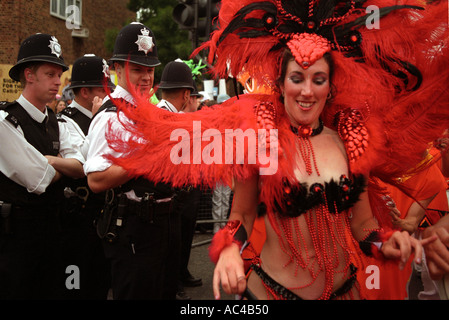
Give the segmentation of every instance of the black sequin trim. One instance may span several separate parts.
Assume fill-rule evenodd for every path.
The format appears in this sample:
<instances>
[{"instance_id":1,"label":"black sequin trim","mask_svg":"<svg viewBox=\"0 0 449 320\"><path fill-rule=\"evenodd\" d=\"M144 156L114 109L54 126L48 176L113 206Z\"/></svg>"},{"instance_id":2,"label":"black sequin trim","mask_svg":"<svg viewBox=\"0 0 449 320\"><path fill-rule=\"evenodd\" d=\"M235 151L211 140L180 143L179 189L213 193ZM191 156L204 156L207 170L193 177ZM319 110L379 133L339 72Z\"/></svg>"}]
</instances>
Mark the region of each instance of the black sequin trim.
<instances>
[{"instance_id":1,"label":"black sequin trim","mask_svg":"<svg viewBox=\"0 0 449 320\"><path fill-rule=\"evenodd\" d=\"M342 174L338 183L332 179L332 180L324 184L319 183L315 183L311 185L303 184L291 185L288 181L284 180L283 185L284 190L282 204L275 201L274 205L277 212L288 217L297 217L315 207L326 203L330 213L340 213L352 207L359 199L360 194L364 191L366 186L364 175L355 175L352 180ZM259 215L263 215L266 211L265 204L261 203L258 209Z\"/></svg>"}]
</instances>

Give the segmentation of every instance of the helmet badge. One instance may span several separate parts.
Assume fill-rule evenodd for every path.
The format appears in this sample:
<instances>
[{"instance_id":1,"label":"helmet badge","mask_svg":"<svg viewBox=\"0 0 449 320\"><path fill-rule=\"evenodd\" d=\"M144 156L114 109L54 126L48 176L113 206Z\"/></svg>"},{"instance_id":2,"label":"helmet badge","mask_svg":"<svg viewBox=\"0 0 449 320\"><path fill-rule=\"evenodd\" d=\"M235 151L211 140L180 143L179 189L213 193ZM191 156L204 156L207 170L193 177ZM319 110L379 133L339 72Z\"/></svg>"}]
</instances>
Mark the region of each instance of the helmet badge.
<instances>
[{"instance_id":1,"label":"helmet badge","mask_svg":"<svg viewBox=\"0 0 449 320\"><path fill-rule=\"evenodd\" d=\"M106 60L104 59L102 60L103 66L103 71L102 71L105 77L108 78L110 77L110 74L109 67Z\"/></svg>"},{"instance_id":2,"label":"helmet badge","mask_svg":"<svg viewBox=\"0 0 449 320\"><path fill-rule=\"evenodd\" d=\"M50 42L49 46L48 46L51 50L51 54L53 54L57 56L59 58L62 52L62 51L61 47L56 38L57 37L52 36Z\"/></svg>"},{"instance_id":3,"label":"helmet badge","mask_svg":"<svg viewBox=\"0 0 449 320\"><path fill-rule=\"evenodd\" d=\"M142 34L143 35L138 35L138 40L135 42L138 46L138 51L143 51L146 55L148 52L152 52L153 50L154 45L152 37L149 36L150 31L147 29L144 28L140 30Z\"/></svg>"}]
</instances>

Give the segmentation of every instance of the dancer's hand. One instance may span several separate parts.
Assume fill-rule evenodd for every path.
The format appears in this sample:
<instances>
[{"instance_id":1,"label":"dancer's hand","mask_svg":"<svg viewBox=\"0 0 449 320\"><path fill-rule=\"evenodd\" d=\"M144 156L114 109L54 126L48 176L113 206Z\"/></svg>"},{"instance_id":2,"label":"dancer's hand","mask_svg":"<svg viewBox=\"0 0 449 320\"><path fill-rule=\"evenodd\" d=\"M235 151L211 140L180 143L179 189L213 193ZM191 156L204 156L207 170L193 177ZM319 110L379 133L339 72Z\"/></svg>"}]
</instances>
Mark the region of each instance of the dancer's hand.
<instances>
[{"instance_id":1,"label":"dancer's hand","mask_svg":"<svg viewBox=\"0 0 449 320\"><path fill-rule=\"evenodd\" d=\"M220 299L220 283L225 293L229 294L242 294L246 288L246 279L244 271L244 266L243 259L241 258L238 245L234 243L223 249L216 265L213 276L213 290L215 299Z\"/></svg>"}]
</instances>

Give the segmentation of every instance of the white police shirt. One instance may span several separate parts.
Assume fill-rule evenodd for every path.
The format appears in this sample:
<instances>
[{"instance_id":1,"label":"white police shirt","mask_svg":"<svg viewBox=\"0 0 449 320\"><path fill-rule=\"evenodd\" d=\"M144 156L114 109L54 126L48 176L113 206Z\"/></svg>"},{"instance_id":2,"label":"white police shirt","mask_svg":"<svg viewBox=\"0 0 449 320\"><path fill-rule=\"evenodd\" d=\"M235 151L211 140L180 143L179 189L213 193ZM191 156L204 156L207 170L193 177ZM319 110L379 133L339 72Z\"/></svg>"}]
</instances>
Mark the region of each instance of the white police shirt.
<instances>
[{"instance_id":1,"label":"white police shirt","mask_svg":"<svg viewBox=\"0 0 449 320\"><path fill-rule=\"evenodd\" d=\"M157 105L159 108L167 110L174 113L178 113L178 111L174 105L168 101L164 99L161 99L161 100Z\"/></svg>"},{"instance_id":2,"label":"white police shirt","mask_svg":"<svg viewBox=\"0 0 449 320\"><path fill-rule=\"evenodd\" d=\"M2 152L0 152L0 171L7 177L16 183L26 188L29 193L42 194L50 184L56 173L55 169L49 164L47 158L43 155L26 140L23 132L20 126L16 127L6 119L8 113L4 110L0 110L0 136L2 140ZM58 121L59 125L59 143L60 141L59 154L64 158L73 158L84 164L84 158L81 154L80 149L72 142L70 134L65 126L61 125ZM47 110L43 113L30 103L26 98L21 95L17 101L35 121L42 123L48 115Z\"/></svg>"},{"instance_id":3,"label":"white police shirt","mask_svg":"<svg viewBox=\"0 0 449 320\"><path fill-rule=\"evenodd\" d=\"M112 162L104 157L110 155L117 158L123 154L112 149L107 142L106 137L108 130L112 130L121 140L128 141L135 138L125 129L122 123L130 123L131 121L121 111L119 117L118 117L116 112L107 112L103 110L96 115L91 122L85 144L87 143L87 150L86 161L83 167L86 175L93 172L100 172L105 170L112 166ZM133 105L135 105L134 99L130 93L122 87L118 85L111 94L111 98L121 98ZM135 194L133 190L126 193L128 198L138 201L141 200ZM110 98L107 95L103 101L103 105Z\"/></svg>"},{"instance_id":4,"label":"white police shirt","mask_svg":"<svg viewBox=\"0 0 449 320\"><path fill-rule=\"evenodd\" d=\"M81 147L83 144L86 137L83 131L77 123L76 121L60 112L59 116L67 122L63 123L67 129L69 131L72 138L72 142L76 144L77 146ZM73 100L69 107L75 108L85 115L89 118L92 119L92 112L82 106L74 100Z\"/></svg>"}]
</instances>

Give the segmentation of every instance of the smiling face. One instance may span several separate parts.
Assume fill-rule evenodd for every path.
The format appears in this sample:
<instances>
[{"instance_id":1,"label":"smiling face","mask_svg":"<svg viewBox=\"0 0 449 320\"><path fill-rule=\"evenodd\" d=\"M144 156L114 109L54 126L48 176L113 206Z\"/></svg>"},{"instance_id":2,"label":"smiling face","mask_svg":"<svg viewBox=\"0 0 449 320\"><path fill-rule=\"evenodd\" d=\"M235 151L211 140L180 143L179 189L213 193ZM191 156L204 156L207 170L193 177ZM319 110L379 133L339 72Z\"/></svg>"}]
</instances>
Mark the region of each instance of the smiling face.
<instances>
[{"instance_id":1,"label":"smiling face","mask_svg":"<svg viewBox=\"0 0 449 320\"><path fill-rule=\"evenodd\" d=\"M330 68L328 63L325 58L321 58L307 69L302 69L294 59L290 59L286 66L285 76L281 80L280 88L283 93L285 108L290 120L291 124L295 126L304 125L308 125L316 129L319 125L319 118L328 98L330 91Z\"/></svg>"}]
</instances>

